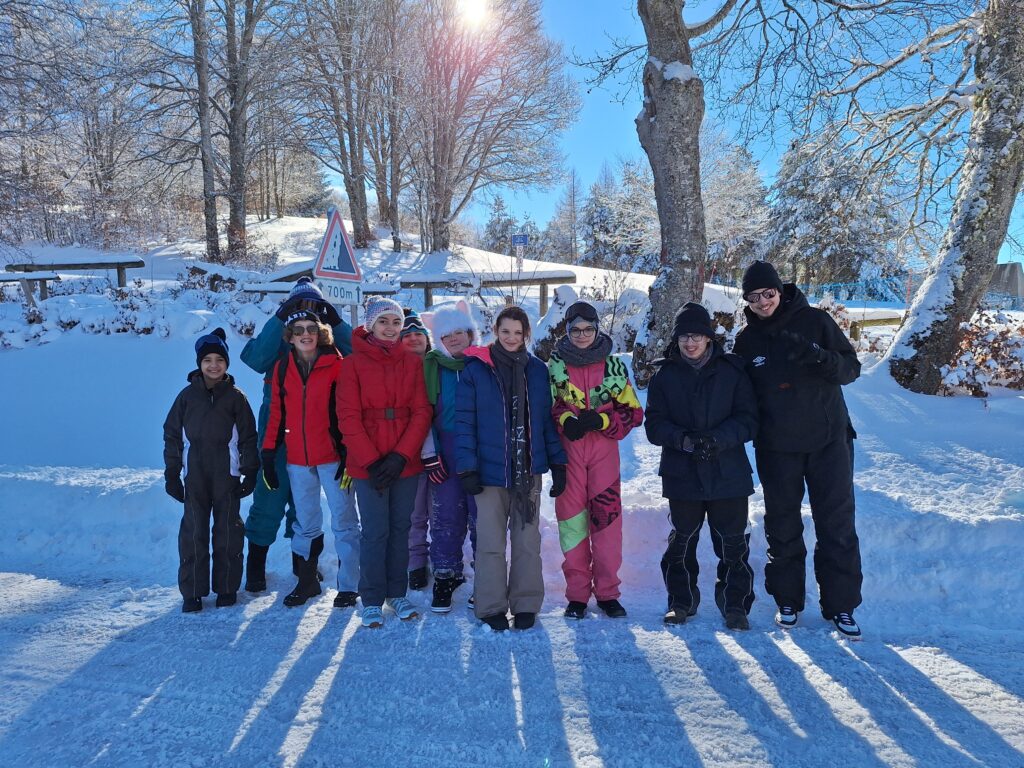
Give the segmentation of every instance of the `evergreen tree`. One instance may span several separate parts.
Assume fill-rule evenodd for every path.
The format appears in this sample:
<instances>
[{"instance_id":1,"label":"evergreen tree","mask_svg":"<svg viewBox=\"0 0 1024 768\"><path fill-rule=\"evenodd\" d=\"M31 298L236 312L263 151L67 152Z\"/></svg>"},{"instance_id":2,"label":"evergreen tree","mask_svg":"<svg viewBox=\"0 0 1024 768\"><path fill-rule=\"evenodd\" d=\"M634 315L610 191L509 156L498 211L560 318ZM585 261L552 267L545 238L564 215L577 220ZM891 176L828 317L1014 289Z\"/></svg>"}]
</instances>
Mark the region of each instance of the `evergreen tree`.
<instances>
[{"instance_id":1,"label":"evergreen tree","mask_svg":"<svg viewBox=\"0 0 1024 768\"><path fill-rule=\"evenodd\" d=\"M517 222L508 209L502 196L497 195L492 202L488 219L485 225L480 245L483 249L503 254L512 254L511 235L516 232Z\"/></svg>"}]
</instances>

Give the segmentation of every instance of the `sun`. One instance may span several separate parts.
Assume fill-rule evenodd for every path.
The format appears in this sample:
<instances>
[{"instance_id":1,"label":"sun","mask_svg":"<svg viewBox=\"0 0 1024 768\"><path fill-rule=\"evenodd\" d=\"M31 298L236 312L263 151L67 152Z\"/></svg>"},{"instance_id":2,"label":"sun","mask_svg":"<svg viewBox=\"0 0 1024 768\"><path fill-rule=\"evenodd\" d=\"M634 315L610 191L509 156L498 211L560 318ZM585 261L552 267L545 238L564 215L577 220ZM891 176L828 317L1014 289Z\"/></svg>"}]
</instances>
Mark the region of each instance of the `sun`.
<instances>
[{"instance_id":1,"label":"sun","mask_svg":"<svg viewBox=\"0 0 1024 768\"><path fill-rule=\"evenodd\" d=\"M458 14L462 24L471 29L478 29L484 25L488 16L488 0L458 0L457 4Z\"/></svg>"}]
</instances>

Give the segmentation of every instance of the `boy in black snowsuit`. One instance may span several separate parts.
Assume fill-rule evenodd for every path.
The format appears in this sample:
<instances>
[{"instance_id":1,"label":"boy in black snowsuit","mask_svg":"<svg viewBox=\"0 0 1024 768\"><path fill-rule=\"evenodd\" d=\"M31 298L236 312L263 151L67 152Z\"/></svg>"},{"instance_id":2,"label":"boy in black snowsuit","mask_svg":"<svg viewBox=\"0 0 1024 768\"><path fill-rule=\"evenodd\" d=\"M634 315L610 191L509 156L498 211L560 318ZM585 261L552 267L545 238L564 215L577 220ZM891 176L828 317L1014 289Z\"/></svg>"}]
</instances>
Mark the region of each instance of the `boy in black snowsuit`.
<instances>
[{"instance_id":1,"label":"boy in black snowsuit","mask_svg":"<svg viewBox=\"0 0 1024 768\"><path fill-rule=\"evenodd\" d=\"M821 612L846 636L858 638L861 632L852 615L861 602L862 569L855 519L853 483L853 431L841 387L854 381L860 375L860 363L846 336L826 312L810 306L802 292L793 284L783 285L773 265L756 261L746 272L742 283L747 325L737 336L733 352L745 359L758 401L760 425L754 443L758 474L763 487L769 562L766 567L766 591L773 596L779 608L775 621L784 628L795 627L805 599L805 556L801 505L806 484L815 530L814 571L819 587Z\"/></svg>"},{"instance_id":2,"label":"boy in black snowsuit","mask_svg":"<svg viewBox=\"0 0 1024 768\"><path fill-rule=\"evenodd\" d=\"M218 607L233 605L241 582L243 561L244 526L239 513L240 499L253 493L259 467L256 423L252 410L243 392L234 386L234 379L227 372L229 356L224 329L218 328L211 333L200 337L195 344L197 369L188 374L189 385L179 393L164 422L165 489L168 494L185 505L178 540L180 564L178 574L179 589L183 597L183 612L201 611L203 597L210 593L210 518L213 517L213 566L212 581Z\"/></svg>"}]
</instances>

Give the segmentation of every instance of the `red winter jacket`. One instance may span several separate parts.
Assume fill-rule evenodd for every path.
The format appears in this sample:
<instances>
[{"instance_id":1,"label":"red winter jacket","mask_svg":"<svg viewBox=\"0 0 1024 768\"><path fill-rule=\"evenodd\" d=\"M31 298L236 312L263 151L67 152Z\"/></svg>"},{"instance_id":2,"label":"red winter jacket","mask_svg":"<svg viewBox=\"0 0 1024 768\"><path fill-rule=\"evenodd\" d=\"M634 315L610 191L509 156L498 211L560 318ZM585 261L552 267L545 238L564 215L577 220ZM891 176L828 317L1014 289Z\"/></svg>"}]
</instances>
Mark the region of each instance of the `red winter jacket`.
<instances>
[{"instance_id":1,"label":"red winter jacket","mask_svg":"<svg viewBox=\"0 0 1024 768\"><path fill-rule=\"evenodd\" d=\"M335 348L322 348L307 380L303 381L298 362L293 352L281 358L275 365L269 377L271 393L269 418L262 449L276 449L284 441L288 464L307 466L326 464L340 461L335 445L338 434L338 376L342 358ZM279 369L280 365L286 365L284 383L284 418L282 424L282 402Z\"/></svg>"},{"instance_id":2,"label":"red winter jacket","mask_svg":"<svg viewBox=\"0 0 1024 768\"><path fill-rule=\"evenodd\" d=\"M402 477L413 476L423 471L420 453L431 423L432 408L427 398L421 358L398 344L388 351L367 342L368 331L357 327L352 336L353 353L341 362L339 405L340 426L348 453L346 467L352 478L367 479L369 465L391 452L397 452L407 460Z\"/></svg>"}]
</instances>

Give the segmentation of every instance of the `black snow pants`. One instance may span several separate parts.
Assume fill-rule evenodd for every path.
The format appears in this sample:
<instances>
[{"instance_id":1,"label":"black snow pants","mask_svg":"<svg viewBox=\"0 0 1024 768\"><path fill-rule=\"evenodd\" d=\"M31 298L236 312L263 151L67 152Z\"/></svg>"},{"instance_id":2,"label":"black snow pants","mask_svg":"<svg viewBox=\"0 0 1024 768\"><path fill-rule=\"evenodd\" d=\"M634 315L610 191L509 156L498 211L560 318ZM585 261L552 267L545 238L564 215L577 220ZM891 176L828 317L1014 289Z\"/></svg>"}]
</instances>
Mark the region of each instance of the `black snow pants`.
<instances>
[{"instance_id":1,"label":"black snow pants","mask_svg":"<svg viewBox=\"0 0 1024 768\"><path fill-rule=\"evenodd\" d=\"M748 517L748 498L743 496L729 499L697 501L669 499L670 517L673 527L661 564L661 568L668 593L669 608L683 609L692 616L699 604L697 545L706 514L711 534L714 551L719 560L715 588L715 601L721 613L738 610L748 614L754 600L753 573L749 565L749 536L746 532Z\"/></svg>"},{"instance_id":2,"label":"black snow pants","mask_svg":"<svg viewBox=\"0 0 1024 768\"><path fill-rule=\"evenodd\" d=\"M853 441L843 437L812 453L792 453L757 449L755 453L758 474L763 488L765 508L764 524L768 547L768 563L765 570L765 588L779 606L788 605L802 612L805 604L806 547L804 543L801 507L806 485L815 531L814 570L819 589L822 615L829 619L841 612L851 612L861 604L862 571L858 537L856 532L853 481Z\"/></svg>"},{"instance_id":3,"label":"black snow pants","mask_svg":"<svg viewBox=\"0 0 1024 768\"><path fill-rule=\"evenodd\" d=\"M212 589L218 594L236 593L240 588L243 568L243 548L245 529L239 513L240 501L237 497L238 479L228 474L217 478L202 477L202 472L192 468L184 480L185 504L178 537L179 557L178 585L183 598L204 597L211 592L210 553L210 519L213 518L213 560Z\"/></svg>"}]
</instances>

